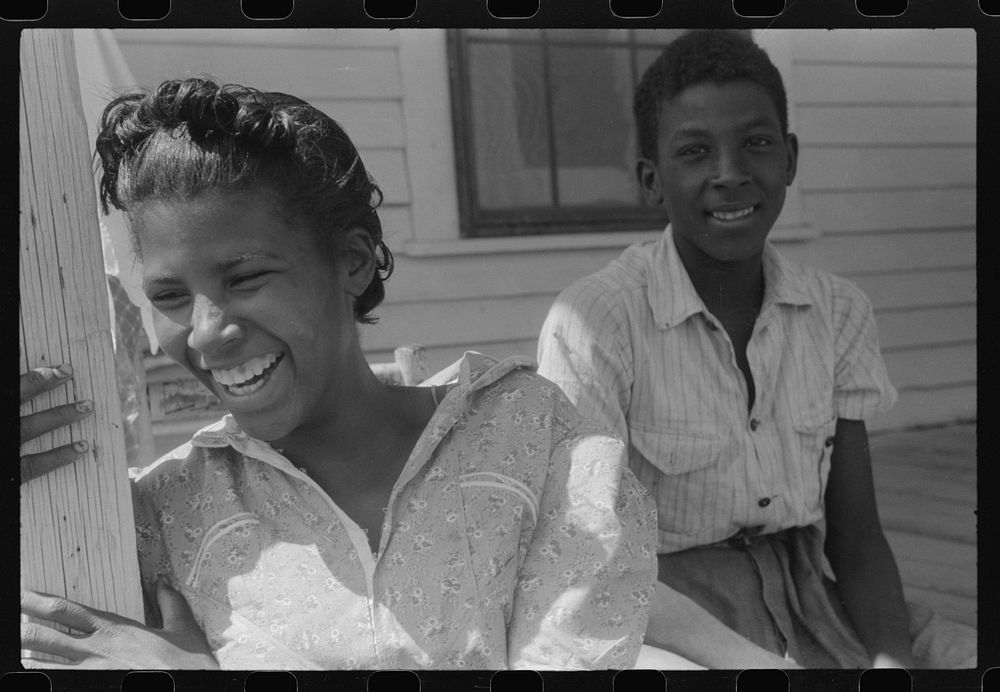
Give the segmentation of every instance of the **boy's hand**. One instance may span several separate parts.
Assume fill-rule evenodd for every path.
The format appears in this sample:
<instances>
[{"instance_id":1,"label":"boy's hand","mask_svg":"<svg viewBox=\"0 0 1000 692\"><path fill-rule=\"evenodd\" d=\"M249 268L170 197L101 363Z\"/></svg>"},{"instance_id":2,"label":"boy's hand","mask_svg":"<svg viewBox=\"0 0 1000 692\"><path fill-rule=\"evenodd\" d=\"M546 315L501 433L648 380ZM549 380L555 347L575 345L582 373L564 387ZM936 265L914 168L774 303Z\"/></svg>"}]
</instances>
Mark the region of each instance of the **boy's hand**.
<instances>
[{"instance_id":1,"label":"boy's hand","mask_svg":"<svg viewBox=\"0 0 1000 692\"><path fill-rule=\"evenodd\" d=\"M84 400L20 417L20 444L67 425L80 421L93 413L93 402ZM89 450L89 442L83 440L40 453L21 456L20 461L21 483L25 483L57 468L71 463ZM72 379L73 371L71 365L66 364L55 367L40 367L20 375L20 400L23 404L44 392L67 383Z\"/></svg>"},{"instance_id":2,"label":"boy's hand","mask_svg":"<svg viewBox=\"0 0 1000 692\"><path fill-rule=\"evenodd\" d=\"M66 599L30 591L22 591L21 600L22 613L76 630L72 635L38 622L21 623L21 647L29 651L68 658L69 663L58 663L27 658L21 664L31 668L81 668L162 670L167 669L219 669L210 648L187 603L181 594L161 580L157 584L157 598L165 627L158 630L129 619L82 605Z\"/></svg>"}]
</instances>

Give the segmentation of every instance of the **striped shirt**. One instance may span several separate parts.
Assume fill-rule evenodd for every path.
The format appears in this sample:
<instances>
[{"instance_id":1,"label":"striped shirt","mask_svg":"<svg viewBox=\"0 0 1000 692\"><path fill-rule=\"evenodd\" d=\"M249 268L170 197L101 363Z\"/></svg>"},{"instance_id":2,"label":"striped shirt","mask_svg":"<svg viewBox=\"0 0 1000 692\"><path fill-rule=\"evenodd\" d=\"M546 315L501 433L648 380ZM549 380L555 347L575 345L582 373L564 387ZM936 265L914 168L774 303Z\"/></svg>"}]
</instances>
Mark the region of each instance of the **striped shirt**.
<instances>
[{"instance_id":1,"label":"striped shirt","mask_svg":"<svg viewBox=\"0 0 1000 692\"><path fill-rule=\"evenodd\" d=\"M697 294L680 259L669 227L659 240L633 245L605 268L569 286L550 309L539 341L539 372L561 386L583 415L614 429L628 444L631 468L657 500L660 554L721 541L742 529L769 533L820 521L837 418L862 420L890 408L897 398L882 361L870 301L853 283L824 272L789 262L767 243L763 255L765 294L746 353L757 393L749 412L747 388L728 335Z\"/></svg>"}]
</instances>

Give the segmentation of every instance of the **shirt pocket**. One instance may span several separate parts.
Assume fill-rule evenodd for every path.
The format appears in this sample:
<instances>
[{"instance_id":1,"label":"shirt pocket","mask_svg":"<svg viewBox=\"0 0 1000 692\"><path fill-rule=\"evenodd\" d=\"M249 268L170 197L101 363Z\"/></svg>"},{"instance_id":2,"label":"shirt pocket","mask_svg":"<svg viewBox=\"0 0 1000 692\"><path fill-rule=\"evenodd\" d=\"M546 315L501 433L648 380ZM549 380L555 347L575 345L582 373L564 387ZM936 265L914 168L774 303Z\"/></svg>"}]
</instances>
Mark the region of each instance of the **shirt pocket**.
<instances>
[{"instance_id":1,"label":"shirt pocket","mask_svg":"<svg viewBox=\"0 0 1000 692\"><path fill-rule=\"evenodd\" d=\"M720 475L720 464L725 447L725 441L707 429L687 426L673 427L633 424L630 434L632 447L649 463L631 464L637 476L649 489L656 500L659 531L688 536L697 534L711 526L722 509L721 504L728 495Z\"/></svg>"},{"instance_id":2,"label":"shirt pocket","mask_svg":"<svg viewBox=\"0 0 1000 692\"><path fill-rule=\"evenodd\" d=\"M531 536L537 521L538 500L533 491L518 480L502 474L487 472L464 473L460 478L460 484L466 533L471 561L470 570L475 576L480 598L508 591L513 583L521 554L520 548Z\"/></svg>"},{"instance_id":3,"label":"shirt pocket","mask_svg":"<svg viewBox=\"0 0 1000 692\"><path fill-rule=\"evenodd\" d=\"M723 449L723 442L719 437L704 429L686 426L682 427L652 425L640 423L632 423L630 429L631 444L648 462L667 475L678 475L713 467L717 465Z\"/></svg>"},{"instance_id":4,"label":"shirt pocket","mask_svg":"<svg viewBox=\"0 0 1000 692\"><path fill-rule=\"evenodd\" d=\"M833 406L822 406L807 410L793 417L793 424L799 448L799 457L806 466L803 475L805 485L803 493L807 501L816 502L821 509L823 505L826 484L829 473L837 420Z\"/></svg>"}]
</instances>

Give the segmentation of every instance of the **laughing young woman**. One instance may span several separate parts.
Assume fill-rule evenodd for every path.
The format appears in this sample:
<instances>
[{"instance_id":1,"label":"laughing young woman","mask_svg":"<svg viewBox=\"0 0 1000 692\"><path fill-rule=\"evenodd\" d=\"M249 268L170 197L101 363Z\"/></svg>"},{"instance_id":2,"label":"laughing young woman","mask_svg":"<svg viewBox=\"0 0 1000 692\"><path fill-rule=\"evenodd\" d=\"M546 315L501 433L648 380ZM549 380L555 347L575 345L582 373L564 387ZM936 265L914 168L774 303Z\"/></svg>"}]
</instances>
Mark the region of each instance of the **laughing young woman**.
<instances>
[{"instance_id":1,"label":"laughing young woman","mask_svg":"<svg viewBox=\"0 0 1000 692\"><path fill-rule=\"evenodd\" d=\"M101 202L126 211L143 266L145 290L155 309L158 337L166 352L218 395L231 414L133 476L140 566L147 600L147 624L134 622L32 591L21 595L24 612L84 631L75 637L39 624L26 625L21 639L28 650L67 657L74 665L123 667L324 668L626 668L636 663L655 575L655 514L648 497L628 470L622 442L583 421L557 387L532 372L528 361L466 354L455 383L438 387L390 387L376 380L361 350L356 322L370 322L393 264L375 211L381 196L349 138L332 119L295 97L188 78L117 98L104 111L97 146L102 165ZM36 384L25 377L22 397L68 380L50 371ZM23 460L22 471L45 470L49 459ZM26 437L53 426L36 418Z\"/></svg>"}]
</instances>

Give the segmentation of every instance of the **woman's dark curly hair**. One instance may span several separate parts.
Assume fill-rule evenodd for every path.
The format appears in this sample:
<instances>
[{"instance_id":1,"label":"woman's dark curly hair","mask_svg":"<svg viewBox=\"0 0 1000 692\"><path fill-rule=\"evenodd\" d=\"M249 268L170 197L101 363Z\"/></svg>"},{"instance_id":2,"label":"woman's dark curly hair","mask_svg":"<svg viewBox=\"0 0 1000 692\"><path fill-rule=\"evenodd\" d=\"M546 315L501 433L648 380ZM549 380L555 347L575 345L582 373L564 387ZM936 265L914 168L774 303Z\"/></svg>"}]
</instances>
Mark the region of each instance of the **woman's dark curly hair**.
<instances>
[{"instance_id":1,"label":"woman's dark curly hair","mask_svg":"<svg viewBox=\"0 0 1000 692\"><path fill-rule=\"evenodd\" d=\"M366 169L349 137L333 119L300 99L285 94L259 91L242 85L222 85L205 77L165 81L154 90L124 94L112 100L102 113L96 147L101 166L100 201L105 214L110 205L129 213L150 200L186 199L212 191L237 192L255 188L268 189L284 202L279 208L288 217L305 222L331 257L342 251L341 241L344 230L359 226L366 228L376 247L376 271L371 283L355 303L355 319L364 323L376 321L369 313L384 299L384 282L393 270L393 257L383 240L380 221L376 211L383 194ZM142 252L133 233L137 254Z\"/></svg>"},{"instance_id":2,"label":"woman's dark curly hair","mask_svg":"<svg viewBox=\"0 0 1000 692\"><path fill-rule=\"evenodd\" d=\"M781 75L763 50L747 34L729 30L700 30L687 33L668 44L643 75L634 95L633 108L637 131L639 156L657 162L659 118L662 106L686 88L705 82L720 84L746 80L758 84L771 96L779 117L782 135L788 132L787 99Z\"/></svg>"}]
</instances>

